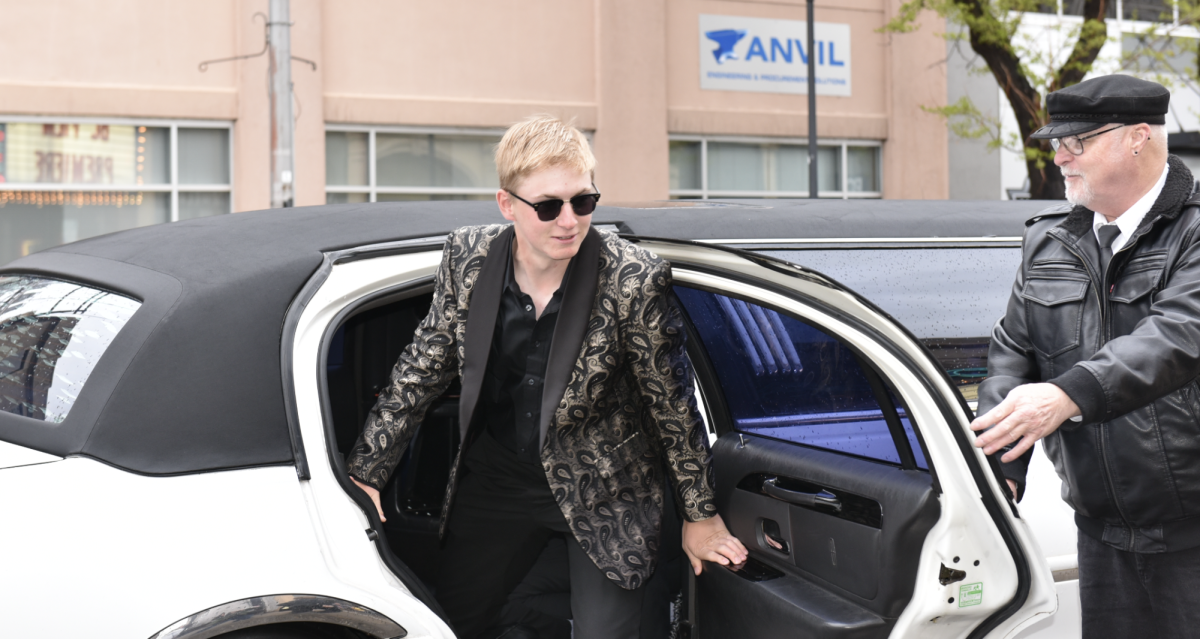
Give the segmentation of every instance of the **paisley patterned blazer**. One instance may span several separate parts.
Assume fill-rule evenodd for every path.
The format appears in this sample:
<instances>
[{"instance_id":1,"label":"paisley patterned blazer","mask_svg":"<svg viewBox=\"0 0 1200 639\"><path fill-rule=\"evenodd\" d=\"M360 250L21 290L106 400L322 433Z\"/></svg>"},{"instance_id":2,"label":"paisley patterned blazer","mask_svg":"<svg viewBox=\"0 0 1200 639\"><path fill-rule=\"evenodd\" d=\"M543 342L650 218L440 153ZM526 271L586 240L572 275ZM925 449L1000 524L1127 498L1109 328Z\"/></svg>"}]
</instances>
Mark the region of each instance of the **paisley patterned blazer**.
<instances>
[{"instance_id":1,"label":"paisley patterned blazer","mask_svg":"<svg viewBox=\"0 0 1200 639\"><path fill-rule=\"evenodd\" d=\"M540 458L550 487L576 539L600 569L625 589L638 588L651 574L658 556L665 484L670 479L686 519L695 522L715 515L707 439L695 402L681 313L668 294L672 283L668 262L610 233L591 229L582 244L566 286L551 345L543 391ZM349 459L348 471L359 480L382 490L430 405L457 375L463 380L460 408L461 447L452 468L442 512L443 535L465 451L482 426L473 420L486 365L514 231L509 224L462 228L449 235L437 275L432 307L394 368L388 388L382 392Z\"/></svg>"}]
</instances>

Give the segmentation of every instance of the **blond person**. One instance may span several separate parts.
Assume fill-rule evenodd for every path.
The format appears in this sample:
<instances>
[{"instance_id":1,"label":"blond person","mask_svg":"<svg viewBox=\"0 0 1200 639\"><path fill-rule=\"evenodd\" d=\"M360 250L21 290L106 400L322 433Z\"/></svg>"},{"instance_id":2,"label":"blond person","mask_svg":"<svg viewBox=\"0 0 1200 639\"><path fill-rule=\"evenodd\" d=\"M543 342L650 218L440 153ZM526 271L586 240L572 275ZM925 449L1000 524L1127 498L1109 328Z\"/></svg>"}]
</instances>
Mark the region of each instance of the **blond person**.
<instances>
[{"instance_id":1,"label":"blond person","mask_svg":"<svg viewBox=\"0 0 1200 639\"><path fill-rule=\"evenodd\" d=\"M728 533L715 509L705 430L694 402L693 377L685 352L682 316L670 298L671 266L654 254L588 224L599 197L593 183L595 160L582 133L557 119L538 115L509 128L495 152L500 184L496 199L502 216L512 224L462 228L450 234L437 275L432 306L370 415L349 461L350 476L376 500L426 411L454 378L461 377L460 424L462 445L454 463L442 515L445 551L436 594L461 639L472 639L495 623L507 595L530 569L552 532L566 533L575 639L637 637L642 601L639 588L654 571L662 526L664 490L673 489L684 516L683 546L697 572L703 559L724 564L745 561L746 548Z\"/></svg>"}]
</instances>

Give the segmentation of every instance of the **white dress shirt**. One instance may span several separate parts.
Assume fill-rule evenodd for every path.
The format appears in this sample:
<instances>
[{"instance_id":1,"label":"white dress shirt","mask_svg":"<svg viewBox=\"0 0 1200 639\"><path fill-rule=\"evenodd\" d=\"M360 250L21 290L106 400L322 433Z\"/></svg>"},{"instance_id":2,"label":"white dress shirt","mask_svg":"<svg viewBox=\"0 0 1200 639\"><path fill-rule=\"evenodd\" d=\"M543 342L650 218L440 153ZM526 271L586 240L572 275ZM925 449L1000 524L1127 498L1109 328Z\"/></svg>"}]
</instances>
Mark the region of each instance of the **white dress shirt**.
<instances>
[{"instance_id":1,"label":"white dress shirt","mask_svg":"<svg viewBox=\"0 0 1200 639\"><path fill-rule=\"evenodd\" d=\"M1126 244L1145 216L1157 200L1164 186L1169 169L1169 165L1165 165L1163 171L1155 185L1140 199L1111 223L1100 213L1094 213L1093 228L1094 232L1098 231L1100 227L1111 224L1117 226L1121 232L1113 242L1111 246L1112 252L1116 253ZM1099 233L1096 237L1099 241Z\"/></svg>"}]
</instances>

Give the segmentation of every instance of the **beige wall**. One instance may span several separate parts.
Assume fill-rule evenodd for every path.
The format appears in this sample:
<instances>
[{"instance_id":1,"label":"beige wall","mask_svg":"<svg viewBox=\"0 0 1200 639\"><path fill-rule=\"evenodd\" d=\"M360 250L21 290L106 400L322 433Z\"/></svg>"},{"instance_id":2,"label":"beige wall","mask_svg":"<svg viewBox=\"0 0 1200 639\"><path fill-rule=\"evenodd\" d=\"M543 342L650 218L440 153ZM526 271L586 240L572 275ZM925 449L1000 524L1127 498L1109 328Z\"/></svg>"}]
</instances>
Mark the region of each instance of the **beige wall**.
<instances>
[{"instance_id":1,"label":"beige wall","mask_svg":"<svg viewBox=\"0 0 1200 639\"><path fill-rule=\"evenodd\" d=\"M591 1L527 0L520 2L480 2L476 0L439 0L420 2L326 2L324 12L325 108L328 119L335 122L384 123L496 127L505 126L534 112L547 112L576 118L582 127L596 127L596 9Z\"/></svg>"},{"instance_id":2,"label":"beige wall","mask_svg":"<svg viewBox=\"0 0 1200 639\"><path fill-rule=\"evenodd\" d=\"M597 98L597 125L594 142L598 165L597 180L602 185L607 201L612 202L666 198L669 173L666 109L667 51L662 37L667 21L666 0L602 0L598 5L596 24L599 34L621 34L621 38L599 37L596 74Z\"/></svg>"},{"instance_id":3,"label":"beige wall","mask_svg":"<svg viewBox=\"0 0 1200 639\"><path fill-rule=\"evenodd\" d=\"M264 55L246 60L213 65L209 72L218 67L228 67L234 72L239 99L234 130L233 152L234 156L234 211L241 211L262 209L270 206L270 118L267 86L268 58ZM234 0L235 9L230 24L225 27L235 34L236 47L228 55L244 55L261 51L264 43L263 20L251 18L257 12L268 13L268 0Z\"/></svg>"},{"instance_id":4,"label":"beige wall","mask_svg":"<svg viewBox=\"0 0 1200 639\"><path fill-rule=\"evenodd\" d=\"M948 130L940 116L925 112L921 107L946 105L946 56L945 41L937 36L933 25L942 25L942 20L931 12L925 12L918 20L926 26L919 32L889 35L890 53L887 74L890 132L884 150L884 196L891 198L926 199L946 199L949 195ZM888 21L894 16L903 0L886 0Z\"/></svg>"},{"instance_id":5,"label":"beige wall","mask_svg":"<svg viewBox=\"0 0 1200 639\"><path fill-rule=\"evenodd\" d=\"M599 182L607 201L666 198L668 182L667 133L772 136L807 136L807 96L699 90L699 13L805 20L805 0L523 0L519 2L342 0L292 0L292 53L318 62L318 70L294 63L297 205L324 203L324 126L326 122L481 127L503 127L531 113L546 112L574 119L582 128L594 130ZM251 210L269 205L269 121L265 56L198 70L199 61L256 52L263 47L263 26L252 14L267 11L267 0L112 0L102 3L1 0L5 16L0 29L0 114L234 119L234 209ZM883 140L885 198L945 198L948 192L945 124L919 107L945 104L944 43L930 25L917 33L887 36L876 32L894 13L902 0L818 0L815 19L852 25L853 97L818 97L818 132L820 137Z\"/></svg>"},{"instance_id":6,"label":"beige wall","mask_svg":"<svg viewBox=\"0 0 1200 639\"><path fill-rule=\"evenodd\" d=\"M103 2L83 2L64 0L40 0L36 2L4 0L0 14L0 84L0 113L133 116L234 119L237 115L238 96L235 67L214 65L206 74L196 69L201 60L234 55L237 45L234 28L236 3L232 1L158 2L143 0L107 0Z\"/></svg>"}]
</instances>

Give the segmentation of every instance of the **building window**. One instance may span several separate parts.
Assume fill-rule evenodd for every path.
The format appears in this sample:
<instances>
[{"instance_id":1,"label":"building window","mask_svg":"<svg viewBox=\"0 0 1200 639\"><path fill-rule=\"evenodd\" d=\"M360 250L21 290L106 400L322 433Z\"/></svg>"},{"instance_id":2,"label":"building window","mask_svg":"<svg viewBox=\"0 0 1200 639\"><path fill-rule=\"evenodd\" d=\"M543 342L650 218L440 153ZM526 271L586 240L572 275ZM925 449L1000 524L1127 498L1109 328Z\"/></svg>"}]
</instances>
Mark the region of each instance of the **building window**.
<instances>
[{"instance_id":1,"label":"building window","mask_svg":"<svg viewBox=\"0 0 1200 639\"><path fill-rule=\"evenodd\" d=\"M0 116L0 264L56 245L111 232L158 223L231 213L231 122L106 119L65 119L36 117Z\"/></svg>"},{"instance_id":2,"label":"building window","mask_svg":"<svg viewBox=\"0 0 1200 639\"><path fill-rule=\"evenodd\" d=\"M1133 21L1167 23L1179 25L1180 19L1179 3L1175 0L1117 0L1106 5L1105 18L1110 20L1119 18L1123 21ZM1043 0L1034 6L1033 12L1055 14L1061 16L1083 16L1085 0Z\"/></svg>"},{"instance_id":3,"label":"building window","mask_svg":"<svg viewBox=\"0 0 1200 639\"><path fill-rule=\"evenodd\" d=\"M760 138L726 138L672 135L670 143L670 196L675 199L809 197L807 140ZM878 198L882 196L881 161L881 144L873 141L823 140L818 147L818 191L821 198Z\"/></svg>"},{"instance_id":4,"label":"building window","mask_svg":"<svg viewBox=\"0 0 1200 639\"><path fill-rule=\"evenodd\" d=\"M326 131L326 181L327 203L341 203L421 200L492 200L499 186L493 156L495 147L504 133L502 129L470 129L337 125L329 124Z\"/></svg>"}]
</instances>

